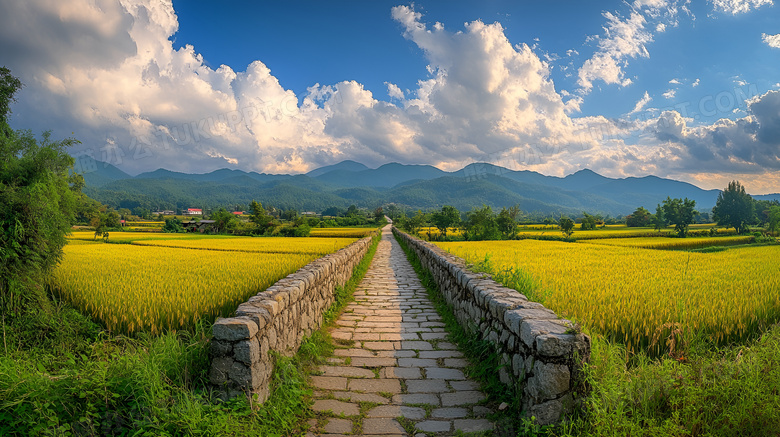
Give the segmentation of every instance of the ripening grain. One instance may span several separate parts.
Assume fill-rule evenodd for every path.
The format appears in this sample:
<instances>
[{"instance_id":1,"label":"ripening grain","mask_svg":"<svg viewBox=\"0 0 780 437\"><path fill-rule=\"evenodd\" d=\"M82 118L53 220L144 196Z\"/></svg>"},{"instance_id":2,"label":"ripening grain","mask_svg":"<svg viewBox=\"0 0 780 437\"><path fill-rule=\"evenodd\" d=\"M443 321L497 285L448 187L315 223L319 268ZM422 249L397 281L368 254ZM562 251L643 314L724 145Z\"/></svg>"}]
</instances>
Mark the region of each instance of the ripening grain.
<instances>
[{"instance_id":1,"label":"ripening grain","mask_svg":"<svg viewBox=\"0 0 780 437\"><path fill-rule=\"evenodd\" d=\"M160 239L138 240L132 242L135 245L180 248L219 251L231 251L265 253L301 253L323 255L334 252L354 242L354 238L278 237L230 237L221 239L174 239L170 240Z\"/></svg>"},{"instance_id":2,"label":"ripening grain","mask_svg":"<svg viewBox=\"0 0 780 437\"><path fill-rule=\"evenodd\" d=\"M736 248L716 253L695 253L548 241L524 240L520 241L452 242L435 244L473 263L483 262L496 279L511 287L521 277L520 270L530 274L536 284L536 289L529 298L539 301L562 316L580 321L592 329L635 346L646 347L657 330L668 322L680 322L688 331L701 332L720 342L736 339L755 333L760 328L780 319L780 246Z\"/></svg>"},{"instance_id":3,"label":"ripening grain","mask_svg":"<svg viewBox=\"0 0 780 437\"><path fill-rule=\"evenodd\" d=\"M312 228L310 231L310 237L328 237L351 238L362 238L373 234L379 230L376 228Z\"/></svg>"},{"instance_id":4,"label":"ripening grain","mask_svg":"<svg viewBox=\"0 0 780 437\"><path fill-rule=\"evenodd\" d=\"M111 331L128 333L140 331L159 332L166 330L191 328L198 319L212 320L219 315L227 316L242 302L315 259L349 244L352 240L323 239L329 242L315 250L300 242L312 240L308 238L279 238L289 250L297 248L301 253L253 253L248 251L196 250L181 248L141 246L134 244L109 244L76 240L65 246L63 261L55 271L52 285L62 298L70 302L78 309L103 322ZM220 247L236 239L210 239L197 240L168 240L168 242L201 242Z\"/></svg>"},{"instance_id":5,"label":"ripening grain","mask_svg":"<svg viewBox=\"0 0 780 437\"><path fill-rule=\"evenodd\" d=\"M722 237L673 238L651 237L625 238L611 238L583 240L582 243L590 244L652 249L671 250L682 250L693 249L716 246L727 246L747 244L753 241L755 237L749 236L726 236Z\"/></svg>"}]
</instances>

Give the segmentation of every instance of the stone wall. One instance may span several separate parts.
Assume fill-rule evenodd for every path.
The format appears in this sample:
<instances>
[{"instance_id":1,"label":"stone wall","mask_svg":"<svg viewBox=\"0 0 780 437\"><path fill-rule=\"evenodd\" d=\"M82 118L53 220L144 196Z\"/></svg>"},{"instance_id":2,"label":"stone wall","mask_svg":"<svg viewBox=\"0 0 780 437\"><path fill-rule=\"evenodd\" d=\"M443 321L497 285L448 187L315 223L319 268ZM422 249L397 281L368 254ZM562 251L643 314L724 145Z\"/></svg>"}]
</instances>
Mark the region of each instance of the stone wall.
<instances>
[{"instance_id":1,"label":"stone wall","mask_svg":"<svg viewBox=\"0 0 780 437\"><path fill-rule=\"evenodd\" d=\"M424 267L431 272L440 290L460 324L466 329L479 332L481 336L496 345L503 364L498 370L502 383L517 387L522 396L521 402L522 414L536 417L537 423L548 424L560 421L577 401L574 397L577 384L581 383L580 373L583 363L590 358L590 337L578 332L570 321L561 319L552 311L537 303L529 301L525 296L490 279L489 275L474 273L468 270L463 260L433 245L393 228L395 236L406 243L417 255Z\"/></svg>"},{"instance_id":2,"label":"stone wall","mask_svg":"<svg viewBox=\"0 0 780 437\"><path fill-rule=\"evenodd\" d=\"M361 261L371 245L372 237L366 237L334 253L314 261L279 281L237 307L235 317L218 319L212 327L210 383L227 399L245 393L254 395L254 400L262 403L268 398L270 377L273 371L273 360L268 351L274 351L286 356L292 356L301 345L302 340L321 327L324 315L334 302L334 291L337 286L344 286L352 275L354 267Z\"/></svg>"}]
</instances>

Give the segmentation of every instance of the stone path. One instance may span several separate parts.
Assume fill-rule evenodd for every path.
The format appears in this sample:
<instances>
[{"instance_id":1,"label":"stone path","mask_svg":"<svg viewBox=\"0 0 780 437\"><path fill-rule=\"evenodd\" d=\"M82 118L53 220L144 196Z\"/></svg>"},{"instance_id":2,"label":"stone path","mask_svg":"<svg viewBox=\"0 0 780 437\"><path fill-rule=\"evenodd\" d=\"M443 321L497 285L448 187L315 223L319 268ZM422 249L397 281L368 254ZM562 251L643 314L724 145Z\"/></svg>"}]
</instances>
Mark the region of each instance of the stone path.
<instances>
[{"instance_id":1,"label":"stone path","mask_svg":"<svg viewBox=\"0 0 780 437\"><path fill-rule=\"evenodd\" d=\"M309 436L375 435L394 436L426 435L451 436L458 430L469 432L493 429L493 424L484 417L493 411L476 403L485 398L477 383L467 380L462 371L467 363L454 344L447 342L444 326L402 249L387 226L383 229L382 238L370 268L355 293L355 301L348 306L331 333L337 348L328 365L319 367L312 379L315 401L312 409L321 413L318 419L311 419ZM410 435L405 430L416 430Z\"/></svg>"}]
</instances>

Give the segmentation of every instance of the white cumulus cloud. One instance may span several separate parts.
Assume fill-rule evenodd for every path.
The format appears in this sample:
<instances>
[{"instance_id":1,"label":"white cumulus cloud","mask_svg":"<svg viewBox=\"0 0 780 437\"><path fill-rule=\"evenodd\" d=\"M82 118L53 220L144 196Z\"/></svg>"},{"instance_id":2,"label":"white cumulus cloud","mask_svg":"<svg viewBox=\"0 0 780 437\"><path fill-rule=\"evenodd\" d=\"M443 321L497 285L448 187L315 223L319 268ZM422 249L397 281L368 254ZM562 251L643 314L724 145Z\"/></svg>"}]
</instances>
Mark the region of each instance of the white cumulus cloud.
<instances>
[{"instance_id":1,"label":"white cumulus cloud","mask_svg":"<svg viewBox=\"0 0 780 437\"><path fill-rule=\"evenodd\" d=\"M637 12L631 12L630 16L624 19L619 16L606 11L603 15L607 19L607 23L604 27L604 36L599 37L598 50L583 64L578 73L578 84L585 92L589 92L593 85L593 81L600 80L608 84L629 85L632 81L625 77L624 68L627 64L627 58L650 57L646 45L653 40L652 34L645 29L646 20L642 14Z\"/></svg>"},{"instance_id":2,"label":"white cumulus cloud","mask_svg":"<svg viewBox=\"0 0 780 437\"><path fill-rule=\"evenodd\" d=\"M707 181L713 171L723 175L778 171L776 138L780 138L780 94L769 93L751 100L746 118L690 128L677 112L665 113L657 119L615 120L599 116L575 117L584 98L556 90L548 64L523 42L510 42L501 24L472 21L453 31L438 23L429 26L412 6L393 7L391 17L401 25L402 35L422 50L430 73L405 92L392 82L385 82L392 103L382 100L356 80L314 85L299 95L284 86L262 60L254 61L242 72L225 65L211 67L192 45L175 50L172 40L178 28L178 18L170 0L34 0L0 3L0 52L6 65L27 84L14 107L14 126L55 130L55 138L73 135L83 142L82 150L132 173L161 167L181 171L201 172L227 167L270 172L300 172L349 158L373 166L393 161L430 164L452 170L474 161L488 161L560 176L585 167L612 176L660 175ZM607 22L596 53L580 70L581 86L590 88L595 80L624 85L630 82L623 71L628 58L648 56L645 45L652 40L644 15L634 11L627 19L606 13ZM646 0L637 5L645 12L670 6L660 1ZM652 97L646 91L629 114L645 110Z\"/></svg>"},{"instance_id":3,"label":"white cumulus cloud","mask_svg":"<svg viewBox=\"0 0 780 437\"><path fill-rule=\"evenodd\" d=\"M771 35L764 33L762 33L762 41L772 48L780 48L780 34Z\"/></svg>"},{"instance_id":4,"label":"white cumulus cloud","mask_svg":"<svg viewBox=\"0 0 780 437\"><path fill-rule=\"evenodd\" d=\"M714 10L735 15L749 12L754 9L756 9L765 5L773 6L773 0L712 0Z\"/></svg>"}]
</instances>

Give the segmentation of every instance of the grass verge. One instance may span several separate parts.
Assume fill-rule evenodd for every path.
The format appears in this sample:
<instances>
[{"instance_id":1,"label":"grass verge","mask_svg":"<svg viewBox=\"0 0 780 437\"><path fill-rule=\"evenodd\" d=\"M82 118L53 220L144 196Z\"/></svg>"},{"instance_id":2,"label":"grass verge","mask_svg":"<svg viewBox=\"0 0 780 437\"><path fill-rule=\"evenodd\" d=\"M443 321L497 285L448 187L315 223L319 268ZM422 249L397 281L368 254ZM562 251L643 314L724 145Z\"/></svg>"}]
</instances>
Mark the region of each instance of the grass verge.
<instances>
[{"instance_id":1,"label":"grass verge","mask_svg":"<svg viewBox=\"0 0 780 437\"><path fill-rule=\"evenodd\" d=\"M2 316L2 340L0 358L0 436L259 436L279 436L300 435L303 421L310 416L306 370L330 352L332 346L325 330L317 331L303 343L298 353L292 358L278 357L272 378L273 394L264 405L252 405L244 397L221 403L208 387L210 324L201 323L192 331L171 332L156 336L141 334L132 337L110 334L90 319L62 302L55 301L55 311L51 314L11 318ZM370 251L356 268L350 281L336 292L336 301L326 315L326 320L333 320L343 308L373 257L379 237L375 237Z\"/></svg>"}]
</instances>

